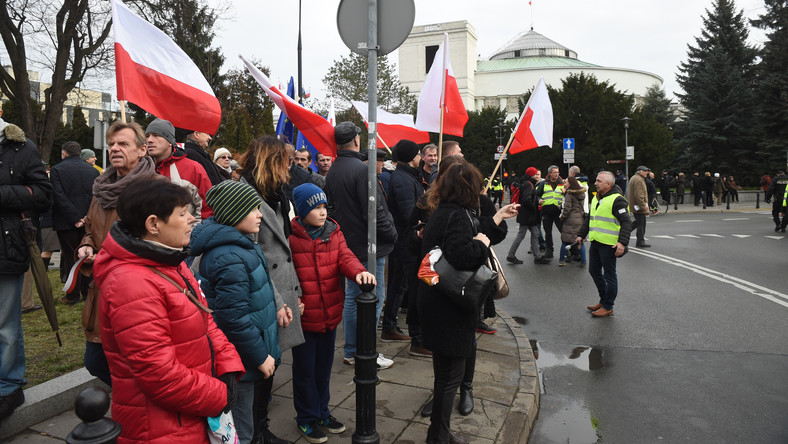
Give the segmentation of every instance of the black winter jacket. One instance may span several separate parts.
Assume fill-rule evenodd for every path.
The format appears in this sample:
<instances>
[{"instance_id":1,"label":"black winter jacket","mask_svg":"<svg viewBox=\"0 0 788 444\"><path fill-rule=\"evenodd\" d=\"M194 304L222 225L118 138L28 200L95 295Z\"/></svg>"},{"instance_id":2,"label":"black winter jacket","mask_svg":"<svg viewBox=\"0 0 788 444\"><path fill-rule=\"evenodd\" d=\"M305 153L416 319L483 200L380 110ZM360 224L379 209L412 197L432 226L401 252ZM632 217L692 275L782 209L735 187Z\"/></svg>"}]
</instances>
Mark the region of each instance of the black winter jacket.
<instances>
[{"instance_id":1,"label":"black winter jacket","mask_svg":"<svg viewBox=\"0 0 788 444\"><path fill-rule=\"evenodd\" d=\"M205 170L212 185L215 185L225 180L226 180L219 166L213 162L209 154L198 144L190 140L184 143L184 150L186 153L186 157L200 164Z\"/></svg>"},{"instance_id":2,"label":"black winter jacket","mask_svg":"<svg viewBox=\"0 0 788 444\"><path fill-rule=\"evenodd\" d=\"M339 224L349 247L359 260L365 263L367 259L367 227L368 177L367 166L362 160L362 156L359 152L350 150L340 150L326 177L326 184L325 191L332 210L329 215ZM378 181L376 202L377 206L377 237L376 254L378 258L388 256L393 249L397 239L397 235L392 216L388 209L381 186Z\"/></svg>"},{"instance_id":3,"label":"black winter jacket","mask_svg":"<svg viewBox=\"0 0 788 444\"><path fill-rule=\"evenodd\" d=\"M519 185L520 193L518 203L521 205L518 211L517 220L519 224L528 226L539 225L541 219L538 208L537 200L535 194L535 181L531 176L525 175L521 180Z\"/></svg>"},{"instance_id":4,"label":"black winter jacket","mask_svg":"<svg viewBox=\"0 0 788 444\"><path fill-rule=\"evenodd\" d=\"M50 177L54 195L53 220L53 229L57 231L76 229L75 224L86 215L92 199L92 191L93 183L100 173L96 169L81 159L77 154L66 158L51 168Z\"/></svg>"},{"instance_id":5,"label":"black winter jacket","mask_svg":"<svg viewBox=\"0 0 788 444\"><path fill-rule=\"evenodd\" d=\"M407 230L410 217L416 205L417 200L424 194L424 189L420 181L421 176L418 169L413 168L408 165L400 163L394 171L391 176L387 200L389 208L393 218L398 237L397 243L395 247L396 254L399 254L401 259L410 261L418 259L415 255L411 255L405 246L405 234Z\"/></svg>"},{"instance_id":6,"label":"black winter jacket","mask_svg":"<svg viewBox=\"0 0 788 444\"><path fill-rule=\"evenodd\" d=\"M7 136L11 126L20 133L8 139L4 138L0 147L0 274L22 274L29 268L29 254L21 232L21 212L35 221L40 213L47 210L51 204L52 189L37 148L31 140L24 138L24 134L17 126L10 125L4 129Z\"/></svg>"}]
</instances>

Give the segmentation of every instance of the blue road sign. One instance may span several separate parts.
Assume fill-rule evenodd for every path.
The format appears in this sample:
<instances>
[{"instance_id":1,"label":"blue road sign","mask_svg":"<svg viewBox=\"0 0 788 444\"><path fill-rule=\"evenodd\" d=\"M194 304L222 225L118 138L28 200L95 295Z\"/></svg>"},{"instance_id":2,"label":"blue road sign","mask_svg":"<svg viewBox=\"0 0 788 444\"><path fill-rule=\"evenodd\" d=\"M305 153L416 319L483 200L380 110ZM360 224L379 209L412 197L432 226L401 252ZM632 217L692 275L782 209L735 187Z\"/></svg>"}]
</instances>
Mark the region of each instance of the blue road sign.
<instances>
[{"instance_id":1,"label":"blue road sign","mask_svg":"<svg viewBox=\"0 0 788 444\"><path fill-rule=\"evenodd\" d=\"M574 150L575 148L575 139L573 138L564 138L563 141L563 149L566 150Z\"/></svg>"}]
</instances>

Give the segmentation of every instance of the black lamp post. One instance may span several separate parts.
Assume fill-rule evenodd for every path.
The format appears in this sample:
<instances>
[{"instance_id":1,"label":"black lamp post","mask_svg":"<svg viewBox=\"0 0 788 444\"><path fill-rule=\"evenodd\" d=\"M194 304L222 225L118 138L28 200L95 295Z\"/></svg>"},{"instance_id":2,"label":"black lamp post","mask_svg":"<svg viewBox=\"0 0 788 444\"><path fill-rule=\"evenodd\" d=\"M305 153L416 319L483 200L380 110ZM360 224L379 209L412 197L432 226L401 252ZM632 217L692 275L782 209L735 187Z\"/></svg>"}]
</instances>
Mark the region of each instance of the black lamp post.
<instances>
[{"instance_id":1,"label":"black lamp post","mask_svg":"<svg viewBox=\"0 0 788 444\"><path fill-rule=\"evenodd\" d=\"M629 179L628 168L628 159L626 159L626 150L628 146L628 134L629 122L634 119L632 119L628 117L625 117L620 120L623 122L625 131L625 174L627 179Z\"/></svg>"},{"instance_id":2,"label":"black lamp post","mask_svg":"<svg viewBox=\"0 0 788 444\"><path fill-rule=\"evenodd\" d=\"M496 132L497 137L499 142L499 146L501 146L504 133L507 128L504 124L505 118L497 118L497 124L492 127ZM499 169L499 175L501 183L503 183L503 167ZM500 155L503 156L503 153Z\"/></svg>"}]
</instances>

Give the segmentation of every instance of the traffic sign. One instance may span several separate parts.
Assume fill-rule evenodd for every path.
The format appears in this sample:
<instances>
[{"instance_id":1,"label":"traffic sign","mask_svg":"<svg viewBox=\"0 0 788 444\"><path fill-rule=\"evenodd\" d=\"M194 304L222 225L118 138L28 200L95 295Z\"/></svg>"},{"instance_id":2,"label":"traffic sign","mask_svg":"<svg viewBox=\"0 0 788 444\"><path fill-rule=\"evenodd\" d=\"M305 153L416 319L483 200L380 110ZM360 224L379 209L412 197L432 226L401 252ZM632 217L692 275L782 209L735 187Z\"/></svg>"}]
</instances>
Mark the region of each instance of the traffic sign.
<instances>
[{"instance_id":1,"label":"traffic sign","mask_svg":"<svg viewBox=\"0 0 788 444\"><path fill-rule=\"evenodd\" d=\"M563 158L563 162L566 163L574 163L575 159L574 152L569 153L566 151L564 151Z\"/></svg>"},{"instance_id":2,"label":"traffic sign","mask_svg":"<svg viewBox=\"0 0 788 444\"><path fill-rule=\"evenodd\" d=\"M500 160L502 155L502 153L495 153L494 155L494 159L496 160ZM503 160L507 160L508 152L507 155L504 155Z\"/></svg>"},{"instance_id":3,"label":"traffic sign","mask_svg":"<svg viewBox=\"0 0 788 444\"><path fill-rule=\"evenodd\" d=\"M563 141L563 149L566 150L572 150L572 151L576 148L575 145L575 139L573 138L564 138Z\"/></svg>"},{"instance_id":4,"label":"traffic sign","mask_svg":"<svg viewBox=\"0 0 788 444\"><path fill-rule=\"evenodd\" d=\"M496 149L497 153L503 153L505 147L502 145L498 145Z\"/></svg>"},{"instance_id":5,"label":"traffic sign","mask_svg":"<svg viewBox=\"0 0 788 444\"><path fill-rule=\"evenodd\" d=\"M634 146L627 146L626 149L626 160L634 160Z\"/></svg>"}]
</instances>

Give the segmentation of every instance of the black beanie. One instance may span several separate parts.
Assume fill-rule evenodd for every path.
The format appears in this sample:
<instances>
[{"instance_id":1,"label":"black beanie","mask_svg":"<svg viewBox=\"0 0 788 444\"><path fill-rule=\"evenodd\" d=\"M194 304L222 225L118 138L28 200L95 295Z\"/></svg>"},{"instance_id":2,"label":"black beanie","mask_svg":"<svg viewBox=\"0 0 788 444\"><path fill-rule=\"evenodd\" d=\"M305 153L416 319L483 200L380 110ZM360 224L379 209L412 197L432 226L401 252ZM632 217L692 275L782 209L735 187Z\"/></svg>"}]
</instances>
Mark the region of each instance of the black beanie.
<instances>
[{"instance_id":1,"label":"black beanie","mask_svg":"<svg viewBox=\"0 0 788 444\"><path fill-rule=\"evenodd\" d=\"M413 160L420 152L418 145L414 142L406 139L402 139L393 148L393 152L396 153L396 158L398 162L406 163L406 164Z\"/></svg>"}]
</instances>

